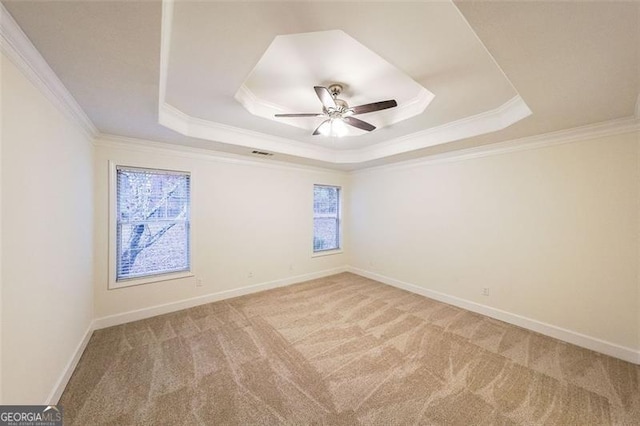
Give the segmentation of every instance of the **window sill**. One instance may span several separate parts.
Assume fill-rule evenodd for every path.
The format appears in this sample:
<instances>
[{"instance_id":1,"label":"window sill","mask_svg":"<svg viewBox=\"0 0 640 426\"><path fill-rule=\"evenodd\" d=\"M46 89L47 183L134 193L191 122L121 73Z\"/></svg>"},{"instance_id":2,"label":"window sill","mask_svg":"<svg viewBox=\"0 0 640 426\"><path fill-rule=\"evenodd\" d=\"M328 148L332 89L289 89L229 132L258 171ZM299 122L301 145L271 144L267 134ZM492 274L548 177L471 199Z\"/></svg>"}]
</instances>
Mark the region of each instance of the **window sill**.
<instances>
[{"instance_id":1,"label":"window sill","mask_svg":"<svg viewBox=\"0 0 640 426\"><path fill-rule=\"evenodd\" d=\"M194 277L196 275L192 272L189 271L185 272L171 273L165 274L145 277L137 278L115 282L109 282L109 290L111 290L147 284L158 282L181 279Z\"/></svg>"},{"instance_id":2,"label":"window sill","mask_svg":"<svg viewBox=\"0 0 640 426\"><path fill-rule=\"evenodd\" d=\"M328 250L324 251L314 252L311 257L313 258L318 257L328 256L333 255L340 254L344 253L342 249L336 249L332 250Z\"/></svg>"}]
</instances>

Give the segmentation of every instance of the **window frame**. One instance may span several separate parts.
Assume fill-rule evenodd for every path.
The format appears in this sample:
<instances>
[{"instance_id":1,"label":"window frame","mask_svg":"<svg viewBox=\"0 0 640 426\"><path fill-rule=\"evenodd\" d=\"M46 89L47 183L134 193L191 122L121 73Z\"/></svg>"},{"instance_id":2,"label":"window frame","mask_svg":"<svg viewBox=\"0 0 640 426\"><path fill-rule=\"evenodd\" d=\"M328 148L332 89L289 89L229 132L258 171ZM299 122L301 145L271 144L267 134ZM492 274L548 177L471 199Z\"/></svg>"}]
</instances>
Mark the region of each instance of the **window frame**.
<instances>
[{"instance_id":1,"label":"window frame","mask_svg":"<svg viewBox=\"0 0 640 426\"><path fill-rule=\"evenodd\" d=\"M193 173L190 171L180 170L154 165L136 165L134 166L123 163L113 161L109 161L109 245L108 265L109 269L108 290L123 288L157 282L194 277L193 266L193 238L194 234L191 213L193 206ZM151 171L189 175L189 210L188 231L188 242L189 264L187 270L173 272L159 273L155 273L143 276L117 280L117 231L118 227L117 218L117 174L118 168L123 168L144 171Z\"/></svg>"},{"instance_id":2,"label":"window frame","mask_svg":"<svg viewBox=\"0 0 640 426\"><path fill-rule=\"evenodd\" d=\"M343 238L342 219L343 189L340 185L324 184L314 184L313 187L314 191L312 193L312 240L311 244L312 252L312 257L318 257L330 255L339 254L343 252ZM315 236L315 219L316 219L314 206L315 202L315 187L325 187L336 188L338 193L337 208L337 212L336 216L337 222L337 238L338 246L335 248L316 250L314 246Z\"/></svg>"}]
</instances>

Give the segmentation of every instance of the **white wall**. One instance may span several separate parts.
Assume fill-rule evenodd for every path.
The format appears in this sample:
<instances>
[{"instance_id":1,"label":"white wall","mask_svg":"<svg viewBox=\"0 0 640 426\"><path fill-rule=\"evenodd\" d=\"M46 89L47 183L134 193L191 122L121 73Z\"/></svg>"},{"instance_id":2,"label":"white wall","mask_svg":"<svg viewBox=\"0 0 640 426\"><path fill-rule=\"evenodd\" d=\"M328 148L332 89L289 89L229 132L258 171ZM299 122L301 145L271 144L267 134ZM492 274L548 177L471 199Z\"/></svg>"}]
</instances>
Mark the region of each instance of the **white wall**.
<instances>
[{"instance_id":1,"label":"white wall","mask_svg":"<svg viewBox=\"0 0 640 426\"><path fill-rule=\"evenodd\" d=\"M2 158L3 134L3 112L1 98L0 101L0 404L4 402L3 395L3 388L2 384L3 378L2 370L3 364L2 354L3 352L2 348L3 340L3 328L2 324L3 312L2 308L3 304L2 299L2 291L3 287L2 278L2 260L3 258L2 253L3 243L2 220ZM2 75L3 75L2 68L2 63L0 62L0 93L2 93L2 86L3 82ZM0 60L4 62L4 58L0 55Z\"/></svg>"},{"instance_id":2,"label":"white wall","mask_svg":"<svg viewBox=\"0 0 640 426\"><path fill-rule=\"evenodd\" d=\"M346 265L345 253L312 258L313 221L312 216L313 184L320 183L344 186L343 196L348 200L347 175L343 173L291 165L277 166L274 162L230 159L209 154L173 149L158 149L156 144L149 147L103 141L97 141L95 158L96 186L95 316L100 318L209 295L241 289L254 285L292 279L302 280L306 277ZM192 265L197 277L146 284L138 286L108 290L108 205L109 160L122 165L190 171L192 175ZM203 287L196 287L196 278L202 279ZM102 321L100 325L114 323Z\"/></svg>"},{"instance_id":3,"label":"white wall","mask_svg":"<svg viewBox=\"0 0 640 426\"><path fill-rule=\"evenodd\" d=\"M2 59L2 156L1 160L2 206L2 273L2 404L41 404L45 402L87 331L92 318L93 186L92 144L88 137L55 108L3 54Z\"/></svg>"},{"instance_id":4,"label":"white wall","mask_svg":"<svg viewBox=\"0 0 640 426\"><path fill-rule=\"evenodd\" d=\"M350 226L351 262L354 267L447 295L495 308L635 350L640 349L638 258L639 232L639 133L623 135L467 160L365 170L354 174L351 183ZM490 296L481 296L482 287L490 287Z\"/></svg>"}]
</instances>

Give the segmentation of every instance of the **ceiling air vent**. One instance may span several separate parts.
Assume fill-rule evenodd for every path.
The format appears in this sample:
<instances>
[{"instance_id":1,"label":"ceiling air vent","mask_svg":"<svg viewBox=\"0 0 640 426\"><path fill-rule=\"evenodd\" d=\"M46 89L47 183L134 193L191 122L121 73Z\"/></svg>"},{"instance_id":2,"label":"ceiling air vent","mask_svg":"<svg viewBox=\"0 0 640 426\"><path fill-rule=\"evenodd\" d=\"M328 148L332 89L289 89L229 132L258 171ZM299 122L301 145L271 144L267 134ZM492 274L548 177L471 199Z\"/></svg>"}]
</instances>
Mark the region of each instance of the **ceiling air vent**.
<instances>
[{"instance_id":1,"label":"ceiling air vent","mask_svg":"<svg viewBox=\"0 0 640 426\"><path fill-rule=\"evenodd\" d=\"M256 155L267 156L272 156L275 154L264 151L254 150L253 149L252 154Z\"/></svg>"}]
</instances>

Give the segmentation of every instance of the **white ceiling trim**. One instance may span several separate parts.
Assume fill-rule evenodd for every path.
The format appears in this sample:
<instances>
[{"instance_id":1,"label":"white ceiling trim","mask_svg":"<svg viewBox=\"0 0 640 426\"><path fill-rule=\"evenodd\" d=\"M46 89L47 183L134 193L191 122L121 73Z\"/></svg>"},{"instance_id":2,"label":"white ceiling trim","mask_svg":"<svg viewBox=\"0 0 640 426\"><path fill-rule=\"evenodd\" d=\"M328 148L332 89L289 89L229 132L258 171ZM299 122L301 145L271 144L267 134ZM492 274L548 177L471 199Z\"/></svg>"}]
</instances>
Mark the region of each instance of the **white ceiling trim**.
<instances>
[{"instance_id":1,"label":"white ceiling trim","mask_svg":"<svg viewBox=\"0 0 640 426\"><path fill-rule=\"evenodd\" d=\"M159 123L164 126L189 137L215 141L280 153L308 158L332 163L336 162L336 153L330 149L297 142L296 141L218 123L189 116L171 105L165 103L160 105L159 118Z\"/></svg>"},{"instance_id":2,"label":"white ceiling trim","mask_svg":"<svg viewBox=\"0 0 640 426\"><path fill-rule=\"evenodd\" d=\"M277 137L192 117L184 113L166 102L166 95L167 77L170 49L174 4L174 0L163 0L162 7L160 69L159 103L158 122L162 125L184 135L191 137L228 143L267 151L271 151L334 163L335 159L335 153L328 149L301 144L292 140Z\"/></svg>"},{"instance_id":3,"label":"white ceiling trim","mask_svg":"<svg viewBox=\"0 0 640 426\"><path fill-rule=\"evenodd\" d=\"M161 39L159 103L158 119L160 124L186 136L300 157L337 164L357 164L440 144L484 134L500 130L532 114L523 99L518 95L495 109L429 129L359 149L349 150L330 149L295 140L244 129L190 116L166 102L167 76L170 50L174 0L163 0ZM244 105L241 98L255 106L263 102L246 87L241 87L236 95L236 99ZM416 102L421 103L426 100L419 97ZM432 99L427 95L427 102Z\"/></svg>"},{"instance_id":4,"label":"white ceiling trim","mask_svg":"<svg viewBox=\"0 0 640 426\"><path fill-rule=\"evenodd\" d=\"M199 159L280 169L291 169L321 172L333 172L341 174L358 174L386 170L399 170L428 165L466 160L544 148L569 143L587 141L592 139L636 132L640 131L640 119L633 117L629 117L585 126L492 144L439 154L413 160L350 171L343 171L313 166L297 165L286 162L280 162L271 158L267 159L258 158L252 159L240 155L154 141L107 134L99 134L94 141L95 147L105 147L149 153L157 153L173 156L178 155L187 158Z\"/></svg>"},{"instance_id":5,"label":"white ceiling trim","mask_svg":"<svg viewBox=\"0 0 640 426\"><path fill-rule=\"evenodd\" d=\"M89 138L93 138L98 132L95 126L55 73L3 5L0 2L0 49L16 66L41 92L56 108L78 126Z\"/></svg>"},{"instance_id":6,"label":"white ceiling trim","mask_svg":"<svg viewBox=\"0 0 640 426\"><path fill-rule=\"evenodd\" d=\"M553 132L480 146L461 150L448 152L418 159L367 168L353 171L354 174L365 173L381 170L394 170L405 169L427 165L466 160L543 148L569 143L588 141L593 139L636 132L640 132L640 118L634 117L619 119Z\"/></svg>"},{"instance_id":7,"label":"white ceiling trim","mask_svg":"<svg viewBox=\"0 0 640 426\"><path fill-rule=\"evenodd\" d=\"M305 165L275 160L271 157L264 158L260 157L249 158L243 155L228 153L206 149L192 147L123 136L99 133L94 140L94 146L101 147L146 153L165 155L172 157L178 156L185 158L259 167L275 169L293 170L310 172L325 173L334 173L342 175L348 175L347 171L326 168L309 165Z\"/></svg>"},{"instance_id":8,"label":"white ceiling trim","mask_svg":"<svg viewBox=\"0 0 640 426\"><path fill-rule=\"evenodd\" d=\"M343 151L340 159L345 163L369 161L449 142L501 130L531 115L531 111L522 98L518 95L495 109L429 129L377 144L361 150Z\"/></svg>"},{"instance_id":9,"label":"white ceiling trim","mask_svg":"<svg viewBox=\"0 0 640 426\"><path fill-rule=\"evenodd\" d=\"M261 115L261 111L265 111L262 115L272 110L277 110L283 112L289 112L284 106L258 98L247 86L243 83L235 94L235 99L242 104L244 108L248 110L251 114L259 116Z\"/></svg>"},{"instance_id":10,"label":"white ceiling trim","mask_svg":"<svg viewBox=\"0 0 640 426\"><path fill-rule=\"evenodd\" d=\"M160 104L159 121L162 125L187 136L237 145L338 164L356 164L402 153L500 130L528 116L532 113L520 96L516 96L498 108L430 129L356 150L333 150L308 144L285 138L278 137L192 117L165 102Z\"/></svg>"},{"instance_id":11,"label":"white ceiling trim","mask_svg":"<svg viewBox=\"0 0 640 426\"><path fill-rule=\"evenodd\" d=\"M184 135L201 139L210 140L264 150L299 156L333 163L335 154L330 150L301 144L289 139L281 138L196 118L189 116L166 102L167 75L170 51L174 4L174 0L162 0L161 42L159 92L159 101L158 122L162 125Z\"/></svg>"}]
</instances>

